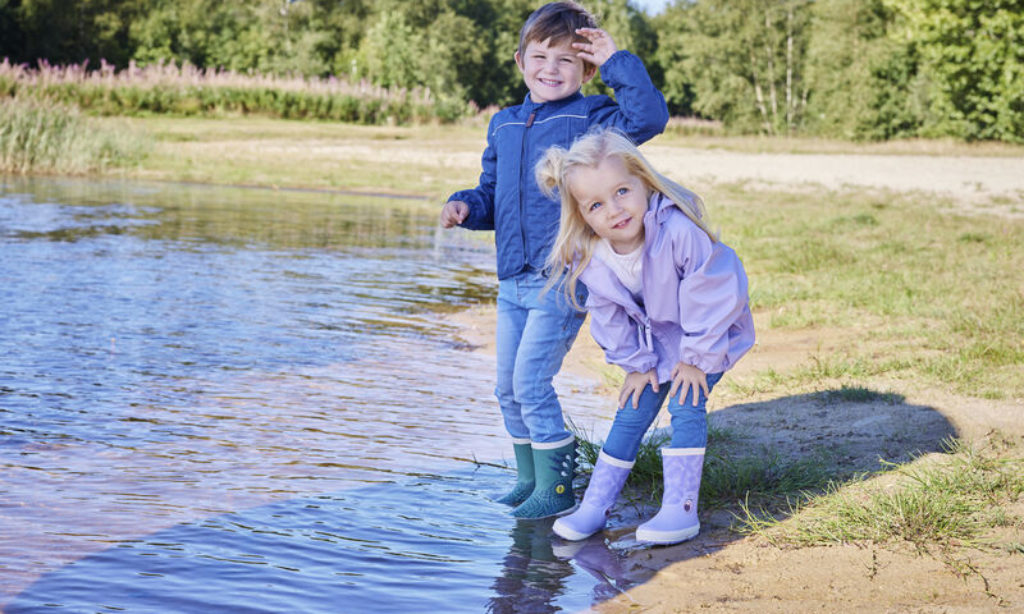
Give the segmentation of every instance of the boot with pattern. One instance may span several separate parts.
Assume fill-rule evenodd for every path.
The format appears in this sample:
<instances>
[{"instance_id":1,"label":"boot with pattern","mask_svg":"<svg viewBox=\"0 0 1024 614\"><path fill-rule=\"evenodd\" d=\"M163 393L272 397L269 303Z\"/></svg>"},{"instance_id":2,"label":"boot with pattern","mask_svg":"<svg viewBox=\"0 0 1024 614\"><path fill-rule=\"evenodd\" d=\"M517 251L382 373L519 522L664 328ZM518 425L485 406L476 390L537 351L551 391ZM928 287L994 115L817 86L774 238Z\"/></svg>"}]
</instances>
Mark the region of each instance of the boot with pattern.
<instances>
[{"instance_id":1,"label":"boot with pattern","mask_svg":"<svg viewBox=\"0 0 1024 614\"><path fill-rule=\"evenodd\" d=\"M664 490L661 509L651 520L640 525L636 531L636 541L662 545L673 544L691 539L699 533L700 527L697 511L698 498L704 459L705 448L662 448L664 483Z\"/></svg>"},{"instance_id":2,"label":"boot with pattern","mask_svg":"<svg viewBox=\"0 0 1024 614\"><path fill-rule=\"evenodd\" d=\"M567 441L553 444L533 444L533 460L535 476L535 486L531 495L520 505L511 512L514 517L534 519L550 517L569 511L576 505L572 487L575 471L575 440L571 436Z\"/></svg>"}]
</instances>

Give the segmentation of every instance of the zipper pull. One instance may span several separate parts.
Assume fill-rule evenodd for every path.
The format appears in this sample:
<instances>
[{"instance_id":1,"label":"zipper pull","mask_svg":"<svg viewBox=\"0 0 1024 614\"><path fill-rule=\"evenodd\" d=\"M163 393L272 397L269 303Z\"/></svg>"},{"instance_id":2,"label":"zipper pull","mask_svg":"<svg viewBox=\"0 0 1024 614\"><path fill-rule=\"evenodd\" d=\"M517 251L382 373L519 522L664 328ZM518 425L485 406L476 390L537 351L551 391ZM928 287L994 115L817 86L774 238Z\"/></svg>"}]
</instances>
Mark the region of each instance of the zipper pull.
<instances>
[{"instance_id":1,"label":"zipper pull","mask_svg":"<svg viewBox=\"0 0 1024 614\"><path fill-rule=\"evenodd\" d=\"M531 112L527 120L525 127L527 128L531 127L534 121L536 113L534 110L533 112Z\"/></svg>"}]
</instances>

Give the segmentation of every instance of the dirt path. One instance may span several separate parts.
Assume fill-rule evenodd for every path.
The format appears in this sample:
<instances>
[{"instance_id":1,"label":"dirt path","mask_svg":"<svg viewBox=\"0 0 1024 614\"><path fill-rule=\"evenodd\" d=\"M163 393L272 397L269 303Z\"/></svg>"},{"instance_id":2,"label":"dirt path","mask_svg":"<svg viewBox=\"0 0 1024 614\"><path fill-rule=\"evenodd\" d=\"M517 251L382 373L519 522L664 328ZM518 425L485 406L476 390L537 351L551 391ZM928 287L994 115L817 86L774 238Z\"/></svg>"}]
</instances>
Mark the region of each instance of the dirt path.
<instances>
[{"instance_id":1,"label":"dirt path","mask_svg":"<svg viewBox=\"0 0 1024 614\"><path fill-rule=\"evenodd\" d=\"M1024 158L906 155L808 154L748 153L667 146L652 143L644 146L644 151L656 168L682 182L749 182L754 185L784 185L790 188L803 185L819 185L831 190L854 188L884 189L903 192L916 191L950 197L961 202L964 208L1024 218Z\"/></svg>"}]
</instances>

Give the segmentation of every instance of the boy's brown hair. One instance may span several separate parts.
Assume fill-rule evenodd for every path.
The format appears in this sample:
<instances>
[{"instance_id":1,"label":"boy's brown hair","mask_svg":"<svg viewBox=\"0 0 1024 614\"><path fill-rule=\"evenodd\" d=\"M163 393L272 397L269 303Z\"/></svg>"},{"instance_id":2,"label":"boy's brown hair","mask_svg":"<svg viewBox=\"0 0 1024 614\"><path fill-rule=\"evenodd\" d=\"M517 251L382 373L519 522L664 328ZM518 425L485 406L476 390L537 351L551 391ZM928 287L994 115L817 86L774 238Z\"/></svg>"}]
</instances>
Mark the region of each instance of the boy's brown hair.
<instances>
[{"instance_id":1,"label":"boy's brown hair","mask_svg":"<svg viewBox=\"0 0 1024 614\"><path fill-rule=\"evenodd\" d=\"M534 11L527 19L520 33L519 46L517 52L522 55L526 46L531 42L543 42L551 38L551 44L559 44L566 41L571 42L587 42L586 38L577 34L576 30L580 28L598 28L597 19L588 11L579 4L572 1L561 1L546 4Z\"/></svg>"}]
</instances>

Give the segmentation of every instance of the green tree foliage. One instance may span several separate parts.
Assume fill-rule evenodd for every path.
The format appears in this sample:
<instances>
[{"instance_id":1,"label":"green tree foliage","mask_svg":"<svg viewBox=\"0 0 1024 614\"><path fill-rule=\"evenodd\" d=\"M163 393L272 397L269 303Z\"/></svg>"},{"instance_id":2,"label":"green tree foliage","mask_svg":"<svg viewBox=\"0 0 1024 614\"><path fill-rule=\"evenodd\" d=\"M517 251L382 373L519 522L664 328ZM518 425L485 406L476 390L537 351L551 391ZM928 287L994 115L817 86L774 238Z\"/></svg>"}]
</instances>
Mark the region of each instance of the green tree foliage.
<instances>
[{"instance_id":1,"label":"green tree foliage","mask_svg":"<svg viewBox=\"0 0 1024 614\"><path fill-rule=\"evenodd\" d=\"M926 136L952 136L971 140L994 139L1024 142L1024 0L885 0L887 5L899 15L896 35L909 41L919 58L921 72L927 75L928 104L921 132Z\"/></svg>"},{"instance_id":2,"label":"green tree foliage","mask_svg":"<svg viewBox=\"0 0 1024 614\"><path fill-rule=\"evenodd\" d=\"M696 114L694 107L696 95L693 81L687 70L688 48L685 43L686 39L692 35L687 13L676 5L653 21L658 44L652 63L657 67L663 84L662 89L672 115L692 116Z\"/></svg>"},{"instance_id":3,"label":"green tree foliage","mask_svg":"<svg viewBox=\"0 0 1024 614\"><path fill-rule=\"evenodd\" d=\"M775 134L814 134L853 139L881 139L928 136L1024 141L1024 0L677 0L658 17L647 17L629 0L582 0L619 44L642 57L674 113L721 120L730 131ZM394 88L427 89L446 107L445 116L459 116L470 100L480 106L517 104L527 92L513 60L521 25L542 0L0 0L0 56L17 63L82 64L99 69L102 59L118 68L164 64L267 75L344 80ZM585 86L584 93L612 93L598 78Z\"/></svg>"},{"instance_id":4,"label":"green tree foliage","mask_svg":"<svg viewBox=\"0 0 1024 614\"><path fill-rule=\"evenodd\" d=\"M794 133L801 126L808 92L805 77L807 35L810 11L807 0L704 0L696 3L678 2L665 13L664 20L675 24L680 31L673 41L682 48L682 61L675 72L665 71L672 76L675 92L681 90L680 81L693 83L693 110L705 117L720 119L735 130L780 134ZM662 61L671 60L670 52L661 53Z\"/></svg>"},{"instance_id":5,"label":"green tree foliage","mask_svg":"<svg viewBox=\"0 0 1024 614\"><path fill-rule=\"evenodd\" d=\"M807 128L811 133L849 139L883 139L916 135L922 124L922 80L918 75L916 61L909 45L891 32L892 13L884 4L884 0L818 0L813 9L811 34L808 45L808 88L810 93L807 111Z\"/></svg>"},{"instance_id":6,"label":"green tree foliage","mask_svg":"<svg viewBox=\"0 0 1024 614\"><path fill-rule=\"evenodd\" d=\"M92 66L99 66L103 60L119 66L127 61L131 55L132 47L128 32L131 24L142 12L146 4L145 0L23 0L19 1L0 0L0 47L5 55L15 61L34 63L42 59L53 64L79 63L87 60Z\"/></svg>"}]
</instances>

